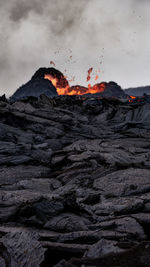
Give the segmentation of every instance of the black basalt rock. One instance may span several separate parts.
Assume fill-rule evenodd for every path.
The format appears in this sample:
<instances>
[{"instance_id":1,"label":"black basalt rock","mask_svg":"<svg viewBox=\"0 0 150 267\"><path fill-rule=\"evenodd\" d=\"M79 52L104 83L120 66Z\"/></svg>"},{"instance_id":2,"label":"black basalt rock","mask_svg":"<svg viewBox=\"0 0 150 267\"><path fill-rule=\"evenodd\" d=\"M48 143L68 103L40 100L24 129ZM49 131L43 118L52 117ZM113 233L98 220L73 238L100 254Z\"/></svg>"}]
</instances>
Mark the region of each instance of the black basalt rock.
<instances>
[{"instance_id":1,"label":"black basalt rock","mask_svg":"<svg viewBox=\"0 0 150 267\"><path fill-rule=\"evenodd\" d=\"M51 98L43 95L40 97L30 96L23 99L5 103L1 101L0 106L0 267L18 267L22 266L26 267L71 266L75 267L82 266L112 266L116 267L135 266L141 267L150 265L150 229L150 111L150 105L148 101L142 104L138 102L134 105L126 100L94 96L58 96ZM46 70L41 70L31 79L31 83L52 84L47 80L42 79ZM111 82L110 87L116 88L117 85Z\"/></svg>"}]
</instances>

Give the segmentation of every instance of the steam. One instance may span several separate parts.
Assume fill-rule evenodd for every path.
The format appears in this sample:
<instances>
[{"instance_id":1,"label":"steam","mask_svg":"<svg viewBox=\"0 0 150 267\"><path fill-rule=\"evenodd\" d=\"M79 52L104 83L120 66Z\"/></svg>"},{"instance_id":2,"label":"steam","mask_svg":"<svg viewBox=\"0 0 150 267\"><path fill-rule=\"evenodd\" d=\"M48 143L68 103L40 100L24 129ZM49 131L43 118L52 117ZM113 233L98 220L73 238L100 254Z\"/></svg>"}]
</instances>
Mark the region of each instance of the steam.
<instances>
[{"instance_id":1,"label":"steam","mask_svg":"<svg viewBox=\"0 0 150 267\"><path fill-rule=\"evenodd\" d=\"M0 0L0 15L1 19L0 32L0 84L1 88L0 95L4 93L10 95L22 84L28 81L33 74L39 67L43 66L48 67L50 61L54 61L57 68L70 78L75 75L75 80L74 84L86 85L86 77L87 71L91 66L96 69L101 68L100 81L107 80L114 80L122 85L123 87L150 84L148 71L149 63L148 56L149 58L150 36L148 27L149 23L149 12L150 4L149 0L129 0L125 1L115 0L109 0L109 8L106 0L77 0L73 1L67 0L32 0L28 1L24 0ZM94 69L93 71L94 78L95 76Z\"/></svg>"}]
</instances>

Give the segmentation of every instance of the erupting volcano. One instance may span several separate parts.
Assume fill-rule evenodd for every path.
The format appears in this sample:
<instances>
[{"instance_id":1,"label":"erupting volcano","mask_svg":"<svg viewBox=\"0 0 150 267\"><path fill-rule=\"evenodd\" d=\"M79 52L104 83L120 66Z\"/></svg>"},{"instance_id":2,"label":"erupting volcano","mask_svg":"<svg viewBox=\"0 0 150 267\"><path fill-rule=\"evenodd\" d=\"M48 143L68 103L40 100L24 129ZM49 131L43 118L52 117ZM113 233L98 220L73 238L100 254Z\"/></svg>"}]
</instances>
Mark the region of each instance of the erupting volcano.
<instances>
[{"instance_id":1,"label":"erupting volcano","mask_svg":"<svg viewBox=\"0 0 150 267\"><path fill-rule=\"evenodd\" d=\"M49 73L45 73L44 75L44 79L48 79L53 85L56 88L58 95L76 95L93 94L103 92L105 92L104 91L106 87L106 83L102 83L96 84L93 86L90 85L92 84L88 84L88 87L84 87L79 85L77 85L70 87L68 82L62 73L53 68L49 68ZM88 71L87 81L89 81L91 78L91 73L93 70L93 68L90 68ZM98 78L98 75L96 75L95 80L95 82Z\"/></svg>"},{"instance_id":2,"label":"erupting volcano","mask_svg":"<svg viewBox=\"0 0 150 267\"><path fill-rule=\"evenodd\" d=\"M51 67L52 68L41 68L35 72L35 73L29 82L18 89L12 97L12 99L16 99L23 98L29 96L34 96L38 97L42 94L44 94L50 97L53 97L59 95L78 95L97 94L103 97L124 97L125 95L124 91L121 88L121 87L114 82L108 82L110 83L104 82L98 83L92 86L90 82L87 87L86 87L79 85L70 86L68 81L67 79L63 74L63 73L56 69ZM91 74L93 70L93 68L88 69L87 81L88 83L91 79ZM97 81L99 77L97 71L95 76L94 81Z\"/></svg>"}]
</instances>

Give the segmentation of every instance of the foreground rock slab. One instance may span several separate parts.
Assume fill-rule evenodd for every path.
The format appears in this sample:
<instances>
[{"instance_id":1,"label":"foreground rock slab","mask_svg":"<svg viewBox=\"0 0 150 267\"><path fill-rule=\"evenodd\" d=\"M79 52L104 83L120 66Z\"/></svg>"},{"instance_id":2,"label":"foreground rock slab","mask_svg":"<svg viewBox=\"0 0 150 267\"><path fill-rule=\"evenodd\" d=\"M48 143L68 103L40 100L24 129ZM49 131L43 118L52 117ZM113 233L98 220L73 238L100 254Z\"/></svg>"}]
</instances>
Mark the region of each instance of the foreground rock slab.
<instances>
[{"instance_id":1,"label":"foreground rock slab","mask_svg":"<svg viewBox=\"0 0 150 267\"><path fill-rule=\"evenodd\" d=\"M51 99L43 95L39 98L32 98L11 102L0 99L0 266L9 267L86 266L112 266L116 267L133 266L150 266L149 254L150 250L150 154L150 103L134 105L111 99L82 99L78 97L60 96Z\"/></svg>"}]
</instances>

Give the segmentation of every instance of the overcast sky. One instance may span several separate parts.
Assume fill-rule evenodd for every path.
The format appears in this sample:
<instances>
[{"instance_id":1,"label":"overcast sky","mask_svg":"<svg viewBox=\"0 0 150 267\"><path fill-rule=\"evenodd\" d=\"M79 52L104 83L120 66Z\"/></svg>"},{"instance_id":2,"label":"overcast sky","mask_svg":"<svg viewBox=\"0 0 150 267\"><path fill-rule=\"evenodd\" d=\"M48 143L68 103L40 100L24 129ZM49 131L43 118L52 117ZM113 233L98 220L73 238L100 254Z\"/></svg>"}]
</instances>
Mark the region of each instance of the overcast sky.
<instances>
[{"instance_id":1,"label":"overcast sky","mask_svg":"<svg viewBox=\"0 0 150 267\"><path fill-rule=\"evenodd\" d=\"M55 0L0 0L0 96L4 93L10 95L21 85L29 80L36 70L40 67L46 67L50 66L50 61L54 61L57 68L66 74L70 80L75 74L75 81L70 84L77 84L86 85L87 70L92 66L96 72L100 68L100 77L98 81L107 81L114 80L124 88L143 85L150 85L150 76L149 72L150 62L150 0ZM91 83L94 84L94 75Z\"/></svg>"}]
</instances>

